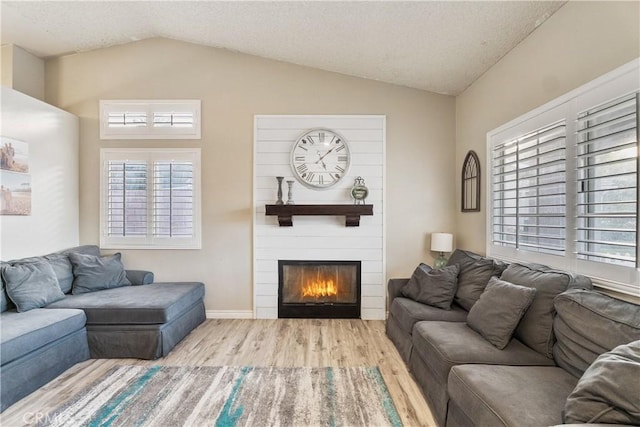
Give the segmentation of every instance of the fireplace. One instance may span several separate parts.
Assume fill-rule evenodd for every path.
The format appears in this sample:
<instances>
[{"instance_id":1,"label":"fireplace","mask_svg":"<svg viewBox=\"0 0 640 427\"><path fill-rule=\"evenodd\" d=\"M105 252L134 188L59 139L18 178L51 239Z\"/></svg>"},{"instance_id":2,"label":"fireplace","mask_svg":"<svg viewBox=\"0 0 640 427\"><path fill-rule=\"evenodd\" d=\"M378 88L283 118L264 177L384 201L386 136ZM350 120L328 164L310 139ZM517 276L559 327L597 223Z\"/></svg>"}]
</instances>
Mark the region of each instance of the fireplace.
<instances>
[{"instance_id":1,"label":"fireplace","mask_svg":"<svg viewBox=\"0 0 640 427\"><path fill-rule=\"evenodd\" d=\"M279 283L278 294L278 318L360 318L361 284L361 261L306 261L278 260Z\"/></svg>"}]
</instances>

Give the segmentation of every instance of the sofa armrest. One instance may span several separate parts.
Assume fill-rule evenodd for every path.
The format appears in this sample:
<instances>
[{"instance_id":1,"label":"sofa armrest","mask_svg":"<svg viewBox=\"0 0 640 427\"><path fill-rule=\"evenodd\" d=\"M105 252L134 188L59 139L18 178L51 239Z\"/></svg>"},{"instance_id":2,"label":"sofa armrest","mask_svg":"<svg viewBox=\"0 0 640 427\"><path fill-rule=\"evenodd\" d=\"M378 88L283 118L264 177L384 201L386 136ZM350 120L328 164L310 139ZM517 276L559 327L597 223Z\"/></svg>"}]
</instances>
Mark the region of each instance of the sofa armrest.
<instances>
[{"instance_id":1,"label":"sofa armrest","mask_svg":"<svg viewBox=\"0 0 640 427\"><path fill-rule=\"evenodd\" d=\"M393 278L389 279L388 286L388 304L390 308L392 302L396 297L401 296L401 291L404 286L409 280L409 278Z\"/></svg>"},{"instance_id":2,"label":"sofa armrest","mask_svg":"<svg viewBox=\"0 0 640 427\"><path fill-rule=\"evenodd\" d=\"M152 272L143 270L126 270L127 279L131 282L132 285L144 285L153 283L154 279L154 275Z\"/></svg>"}]
</instances>

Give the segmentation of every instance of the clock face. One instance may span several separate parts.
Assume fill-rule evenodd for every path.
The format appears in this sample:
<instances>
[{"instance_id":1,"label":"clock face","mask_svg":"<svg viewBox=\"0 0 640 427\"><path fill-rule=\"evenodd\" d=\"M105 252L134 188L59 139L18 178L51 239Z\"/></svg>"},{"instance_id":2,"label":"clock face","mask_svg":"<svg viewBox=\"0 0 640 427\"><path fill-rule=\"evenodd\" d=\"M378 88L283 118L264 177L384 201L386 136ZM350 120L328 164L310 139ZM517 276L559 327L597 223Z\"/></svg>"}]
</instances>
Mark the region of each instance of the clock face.
<instances>
[{"instance_id":1,"label":"clock face","mask_svg":"<svg viewBox=\"0 0 640 427\"><path fill-rule=\"evenodd\" d=\"M343 179L349 169L351 157L348 145L344 138L335 132L327 129L314 129L306 132L298 138L292 149L290 162L293 173L297 180L307 187L315 189L325 189L333 186Z\"/></svg>"}]
</instances>

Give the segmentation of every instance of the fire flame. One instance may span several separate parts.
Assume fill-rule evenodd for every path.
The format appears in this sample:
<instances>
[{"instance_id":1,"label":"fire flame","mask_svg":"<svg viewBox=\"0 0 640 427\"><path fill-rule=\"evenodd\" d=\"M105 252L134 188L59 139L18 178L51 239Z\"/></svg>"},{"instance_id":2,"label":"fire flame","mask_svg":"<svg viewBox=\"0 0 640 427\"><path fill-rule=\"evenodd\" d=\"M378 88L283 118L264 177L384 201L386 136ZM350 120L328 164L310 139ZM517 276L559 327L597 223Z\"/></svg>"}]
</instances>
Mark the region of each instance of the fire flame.
<instances>
[{"instance_id":1,"label":"fire flame","mask_svg":"<svg viewBox=\"0 0 640 427\"><path fill-rule=\"evenodd\" d=\"M315 297L313 298L332 296L336 296L338 291L337 286L335 285L333 280L320 280L316 281L308 281L302 290L303 297Z\"/></svg>"}]
</instances>

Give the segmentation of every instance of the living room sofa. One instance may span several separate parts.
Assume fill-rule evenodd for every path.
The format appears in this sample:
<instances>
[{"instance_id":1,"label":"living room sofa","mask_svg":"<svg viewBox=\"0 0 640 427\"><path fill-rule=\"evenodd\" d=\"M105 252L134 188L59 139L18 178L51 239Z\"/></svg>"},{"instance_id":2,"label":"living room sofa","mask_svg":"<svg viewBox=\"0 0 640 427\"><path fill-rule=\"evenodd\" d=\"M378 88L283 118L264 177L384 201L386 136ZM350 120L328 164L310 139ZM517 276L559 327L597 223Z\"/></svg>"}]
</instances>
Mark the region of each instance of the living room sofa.
<instances>
[{"instance_id":1,"label":"living room sofa","mask_svg":"<svg viewBox=\"0 0 640 427\"><path fill-rule=\"evenodd\" d=\"M534 264L507 264L466 251L456 250L443 270L433 270L422 264L410 279L391 279L388 284L389 310L386 331L421 388L439 426L536 426L593 421L632 424L640 419L640 313L640 306L619 300L593 290L588 278ZM513 288L522 295L528 294L529 302L523 305L511 333L503 343L495 343L495 337L476 319L483 314L490 327L499 329L509 322L507 316L489 320L482 311L499 313L502 305L509 306L514 298L499 295ZM631 370L631 374L616 369L607 371L591 365L602 356L604 364L611 350L631 352L626 364ZM443 309L440 298L433 299L433 292L450 279L442 274L447 271L455 280L450 306ZM588 384L601 395L590 399L580 394L584 388L578 383ZM616 402L617 396L626 393L630 400L622 403ZM432 294L428 304L423 301L427 286ZM606 399L611 400L602 412L597 414ZM616 392L607 392L607 386L616 388Z\"/></svg>"},{"instance_id":2,"label":"living room sofa","mask_svg":"<svg viewBox=\"0 0 640 427\"><path fill-rule=\"evenodd\" d=\"M86 245L47 255L4 262L0 264L0 275L2 287L0 291L0 385L1 411L53 379L72 366L90 358L128 358L155 359L166 356L178 343L205 319L204 297L204 284L195 282L155 283L152 272L137 270L122 270L121 284L108 283L104 289L85 289L74 293L74 286L79 285L77 265L70 262L84 256L97 262L110 257L101 257L98 246ZM11 298L5 276L27 264L34 270L34 266L51 268L54 278L45 275L47 280L52 279L59 288L55 301L49 303L38 294L32 296L36 303L26 300L27 306L16 307ZM89 273L83 278L93 281L95 266L81 271ZM25 304L24 293L12 295ZM115 262L112 255L108 262Z\"/></svg>"}]
</instances>

